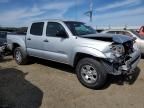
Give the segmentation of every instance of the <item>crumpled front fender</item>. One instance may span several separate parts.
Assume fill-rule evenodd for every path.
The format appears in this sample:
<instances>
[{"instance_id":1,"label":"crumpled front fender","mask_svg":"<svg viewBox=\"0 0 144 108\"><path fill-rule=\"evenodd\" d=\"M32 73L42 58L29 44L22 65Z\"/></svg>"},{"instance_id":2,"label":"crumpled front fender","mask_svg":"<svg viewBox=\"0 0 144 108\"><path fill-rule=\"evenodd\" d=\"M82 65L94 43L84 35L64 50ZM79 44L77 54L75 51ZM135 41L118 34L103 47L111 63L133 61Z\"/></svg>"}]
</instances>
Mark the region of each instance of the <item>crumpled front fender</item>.
<instances>
[{"instance_id":1,"label":"crumpled front fender","mask_svg":"<svg viewBox=\"0 0 144 108\"><path fill-rule=\"evenodd\" d=\"M86 54L99 58L107 58L104 53L96 49L89 47L78 47L74 49L71 57L73 57L69 60L71 60L70 63L73 67L74 60L77 53L81 53Z\"/></svg>"}]
</instances>

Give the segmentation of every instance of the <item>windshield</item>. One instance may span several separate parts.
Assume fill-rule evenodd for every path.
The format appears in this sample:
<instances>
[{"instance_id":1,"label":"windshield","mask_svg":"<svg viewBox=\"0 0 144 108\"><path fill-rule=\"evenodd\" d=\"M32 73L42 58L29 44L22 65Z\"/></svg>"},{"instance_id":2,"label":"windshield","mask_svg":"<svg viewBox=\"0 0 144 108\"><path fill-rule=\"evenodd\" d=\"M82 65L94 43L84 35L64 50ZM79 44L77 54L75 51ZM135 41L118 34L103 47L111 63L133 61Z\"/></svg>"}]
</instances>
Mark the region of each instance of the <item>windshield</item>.
<instances>
[{"instance_id":1,"label":"windshield","mask_svg":"<svg viewBox=\"0 0 144 108\"><path fill-rule=\"evenodd\" d=\"M131 32L137 36L142 39L144 39L144 36L142 35L141 35L135 31L131 30Z\"/></svg>"},{"instance_id":2,"label":"windshield","mask_svg":"<svg viewBox=\"0 0 144 108\"><path fill-rule=\"evenodd\" d=\"M91 34L95 34L96 32L97 31L92 28L93 27L88 26L85 24L81 22L67 21L65 21L65 23L68 27L72 33L74 35L79 36Z\"/></svg>"}]
</instances>

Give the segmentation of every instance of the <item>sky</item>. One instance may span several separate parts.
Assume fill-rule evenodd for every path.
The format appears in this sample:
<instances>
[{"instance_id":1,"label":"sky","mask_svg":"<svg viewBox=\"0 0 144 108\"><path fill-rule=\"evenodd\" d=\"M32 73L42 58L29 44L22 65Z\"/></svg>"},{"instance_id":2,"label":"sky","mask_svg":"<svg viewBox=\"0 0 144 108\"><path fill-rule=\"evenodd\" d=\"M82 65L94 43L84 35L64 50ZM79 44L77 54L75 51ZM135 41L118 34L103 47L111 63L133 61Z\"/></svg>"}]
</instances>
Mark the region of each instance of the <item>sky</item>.
<instances>
[{"instance_id":1,"label":"sky","mask_svg":"<svg viewBox=\"0 0 144 108\"><path fill-rule=\"evenodd\" d=\"M11 26L17 27L28 26L28 24L32 21L44 19L56 19L73 20L82 21L88 23L90 23L89 21L89 17L83 13L89 11L90 7L90 0L0 0L0 26L2 26L13 27ZM125 25L144 25L144 0L92 0L93 4L93 20L91 24L95 26L118 25L120 26Z\"/></svg>"}]
</instances>

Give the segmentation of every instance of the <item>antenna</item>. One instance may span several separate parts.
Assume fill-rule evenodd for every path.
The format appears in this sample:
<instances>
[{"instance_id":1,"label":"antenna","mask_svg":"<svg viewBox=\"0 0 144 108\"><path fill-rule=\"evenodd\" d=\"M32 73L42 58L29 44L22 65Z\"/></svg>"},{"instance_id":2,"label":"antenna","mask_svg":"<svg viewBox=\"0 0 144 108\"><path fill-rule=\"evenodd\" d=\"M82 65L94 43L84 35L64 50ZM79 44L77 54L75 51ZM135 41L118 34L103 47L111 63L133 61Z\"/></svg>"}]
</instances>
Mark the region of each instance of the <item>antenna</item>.
<instances>
[{"instance_id":1,"label":"antenna","mask_svg":"<svg viewBox=\"0 0 144 108\"><path fill-rule=\"evenodd\" d=\"M88 16L89 16L90 20L90 22L92 22L93 12L93 4L92 0L89 0L89 4L90 2L89 7L90 8L89 11L85 12L84 14Z\"/></svg>"}]
</instances>

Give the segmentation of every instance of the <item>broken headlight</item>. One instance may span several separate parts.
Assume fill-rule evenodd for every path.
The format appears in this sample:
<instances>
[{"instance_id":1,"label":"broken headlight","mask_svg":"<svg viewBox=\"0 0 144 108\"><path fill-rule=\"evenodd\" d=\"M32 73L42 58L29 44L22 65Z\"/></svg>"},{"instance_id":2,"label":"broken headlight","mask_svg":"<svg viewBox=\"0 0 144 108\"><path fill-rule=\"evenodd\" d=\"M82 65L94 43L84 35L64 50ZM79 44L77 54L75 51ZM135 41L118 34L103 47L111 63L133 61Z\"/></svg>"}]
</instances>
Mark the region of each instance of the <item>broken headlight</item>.
<instances>
[{"instance_id":1,"label":"broken headlight","mask_svg":"<svg viewBox=\"0 0 144 108\"><path fill-rule=\"evenodd\" d=\"M114 56L118 57L122 56L125 52L124 46L120 44L114 44L116 45L112 45L111 48L112 52Z\"/></svg>"}]
</instances>

